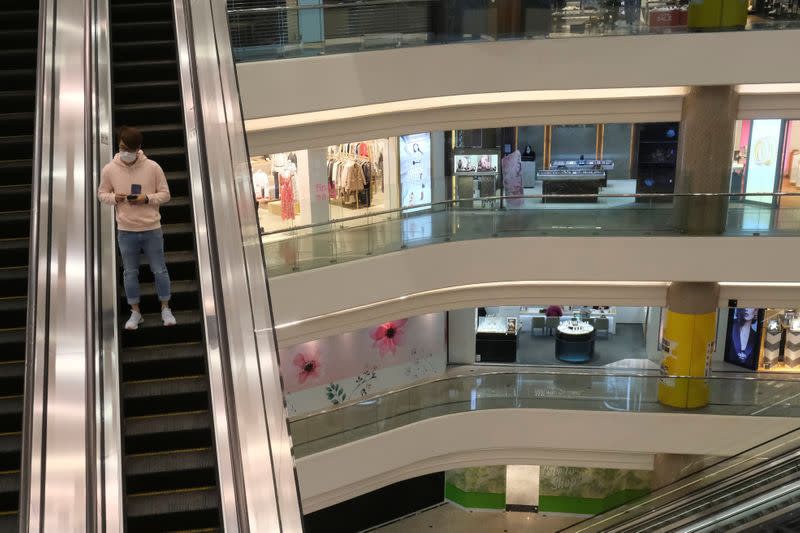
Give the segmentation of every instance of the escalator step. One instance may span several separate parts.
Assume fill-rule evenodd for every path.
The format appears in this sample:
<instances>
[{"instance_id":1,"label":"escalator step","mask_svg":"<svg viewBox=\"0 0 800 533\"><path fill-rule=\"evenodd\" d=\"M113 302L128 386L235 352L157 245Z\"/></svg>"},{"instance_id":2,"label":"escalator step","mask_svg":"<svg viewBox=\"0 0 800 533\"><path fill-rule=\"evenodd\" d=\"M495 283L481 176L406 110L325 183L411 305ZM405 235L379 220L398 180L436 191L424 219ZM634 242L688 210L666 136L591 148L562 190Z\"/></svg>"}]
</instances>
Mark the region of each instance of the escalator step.
<instances>
[{"instance_id":1,"label":"escalator step","mask_svg":"<svg viewBox=\"0 0 800 533\"><path fill-rule=\"evenodd\" d=\"M0 30L0 46L5 48L21 46L27 48L36 46L38 39L38 31L35 29L19 29L19 27L10 27L6 26Z\"/></svg>"},{"instance_id":2,"label":"escalator step","mask_svg":"<svg viewBox=\"0 0 800 533\"><path fill-rule=\"evenodd\" d=\"M124 424L125 449L128 454L152 453L191 448L198 448L211 447L213 443L211 417L207 411L126 418Z\"/></svg>"},{"instance_id":3,"label":"escalator step","mask_svg":"<svg viewBox=\"0 0 800 533\"><path fill-rule=\"evenodd\" d=\"M215 459L212 447L189 450L183 450L167 453L139 455L125 457L127 490L128 495L134 495L138 493L156 492L160 490L171 490L190 489L210 486L215 483Z\"/></svg>"},{"instance_id":4,"label":"escalator step","mask_svg":"<svg viewBox=\"0 0 800 533\"><path fill-rule=\"evenodd\" d=\"M0 238L0 268L15 267L28 264L28 259L29 239L27 238Z\"/></svg>"},{"instance_id":5,"label":"escalator step","mask_svg":"<svg viewBox=\"0 0 800 533\"><path fill-rule=\"evenodd\" d=\"M0 363L0 397L10 398L21 397L24 390L24 379L25 367L24 358L19 360ZM8 405L3 405L0 399L0 413L4 412L4 409L17 409L16 403L12 402ZM18 407L21 413L22 407L21 402Z\"/></svg>"},{"instance_id":6,"label":"escalator step","mask_svg":"<svg viewBox=\"0 0 800 533\"><path fill-rule=\"evenodd\" d=\"M116 44L123 42L138 42L142 35L146 35L149 39L174 39L174 28L171 21L132 21L134 22L112 23L111 28L112 43ZM123 80L115 79L115 82ZM177 79L176 74L173 78Z\"/></svg>"},{"instance_id":7,"label":"escalator step","mask_svg":"<svg viewBox=\"0 0 800 533\"><path fill-rule=\"evenodd\" d=\"M154 380L128 383L123 386L122 394L126 416L131 417L150 416L206 410L209 406L208 387L204 375L186 377Z\"/></svg>"},{"instance_id":8,"label":"escalator step","mask_svg":"<svg viewBox=\"0 0 800 533\"><path fill-rule=\"evenodd\" d=\"M122 372L125 380L144 380L162 378L168 378L200 374L206 372L205 353L203 344L195 342L190 343L152 346L126 349L121 355Z\"/></svg>"},{"instance_id":9,"label":"escalator step","mask_svg":"<svg viewBox=\"0 0 800 533\"><path fill-rule=\"evenodd\" d=\"M173 281L171 284L171 293L170 308L175 312L196 309L198 304L198 284L194 281ZM154 283L146 282L140 284L141 305L143 309L158 309L160 305L156 292ZM120 295L120 304L124 310L126 303L126 299L123 291Z\"/></svg>"},{"instance_id":10,"label":"escalator step","mask_svg":"<svg viewBox=\"0 0 800 533\"><path fill-rule=\"evenodd\" d=\"M198 529L202 529L219 526L219 514L217 492L215 486L187 491L179 491L127 496L128 531L176 531Z\"/></svg>"},{"instance_id":11,"label":"escalator step","mask_svg":"<svg viewBox=\"0 0 800 533\"><path fill-rule=\"evenodd\" d=\"M115 116L117 123L124 124L165 124L174 123L179 120L182 113L182 108L179 101L169 101L167 102L149 102L119 105L115 107ZM151 148L146 150L147 156L157 161L164 168L163 159L158 159L159 155ZM169 156L174 155L175 152L165 154Z\"/></svg>"},{"instance_id":12,"label":"escalator step","mask_svg":"<svg viewBox=\"0 0 800 533\"><path fill-rule=\"evenodd\" d=\"M142 346L156 344L166 344L178 342L185 342L196 339L202 338L202 326L200 313L195 310L190 311L177 311L173 313L178 324L169 328L162 325L160 312L156 313L143 313L144 322L134 331L121 330L121 341L124 346ZM120 327L122 328L128 317L120 316Z\"/></svg>"},{"instance_id":13,"label":"escalator step","mask_svg":"<svg viewBox=\"0 0 800 533\"><path fill-rule=\"evenodd\" d=\"M7 238L24 238L28 236L30 232L30 210L11 212L2 212L0 209L0 235L4 235Z\"/></svg>"},{"instance_id":14,"label":"escalator step","mask_svg":"<svg viewBox=\"0 0 800 533\"><path fill-rule=\"evenodd\" d=\"M156 80L154 81L137 81L122 83L116 83L114 87L115 102L119 104L126 104L141 103L149 101L175 101L180 100L180 87L178 82L173 80ZM146 135L147 145L152 145L152 139L150 135ZM179 123L177 126L183 136L183 125ZM147 133L146 127L141 127L142 133Z\"/></svg>"},{"instance_id":15,"label":"escalator step","mask_svg":"<svg viewBox=\"0 0 800 533\"><path fill-rule=\"evenodd\" d=\"M165 252L165 259L172 282L183 280L188 280L192 281L196 279L196 268L195 257L193 251L176 251L171 252ZM141 264L140 269L140 284L149 283L153 282L153 277L149 267L149 262L145 256L142 256L140 260ZM121 272L120 274L120 284L122 281Z\"/></svg>"},{"instance_id":16,"label":"escalator step","mask_svg":"<svg viewBox=\"0 0 800 533\"><path fill-rule=\"evenodd\" d=\"M0 161L0 185L5 186L25 186L30 187L32 177L33 163L31 159L20 159L22 160L4 161Z\"/></svg>"},{"instance_id":17,"label":"escalator step","mask_svg":"<svg viewBox=\"0 0 800 533\"><path fill-rule=\"evenodd\" d=\"M36 84L36 72L35 68L20 68L16 69L6 69L0 70L0 78L3 82L3 90L22 90L29 89Z\"/></svg>"},{"instance_id":18,"label":"escalator step","mask_svg":"<svg viewBox=\"0 0 800 533\"><path fill-rule=\"evenodd\" d=\"M10 267L8 268L0 269L0 298L25 296L27 293L28 267Z\"/></svg>"},{"instance_id":19,"label":"escalator step","mask_svg":"<svg viewBox=\"0 0 800 533\"><path fill-rule=\"evenodd\" d=\"M4 472L0 472L0 514L11 512L16 513L19 505L20 475L19 470Z\"/></svg>"},{"instance_id":20,"label":"escalator step","mask_svg":"<svg viewBox=\"0 0 800 533\"><path fill-rule=\"evenodd\" d=\"M10 432L5 434L0 434L0 471L10 471L19 469L21 462L21 432Z\"/></svg>"}]
</instances>

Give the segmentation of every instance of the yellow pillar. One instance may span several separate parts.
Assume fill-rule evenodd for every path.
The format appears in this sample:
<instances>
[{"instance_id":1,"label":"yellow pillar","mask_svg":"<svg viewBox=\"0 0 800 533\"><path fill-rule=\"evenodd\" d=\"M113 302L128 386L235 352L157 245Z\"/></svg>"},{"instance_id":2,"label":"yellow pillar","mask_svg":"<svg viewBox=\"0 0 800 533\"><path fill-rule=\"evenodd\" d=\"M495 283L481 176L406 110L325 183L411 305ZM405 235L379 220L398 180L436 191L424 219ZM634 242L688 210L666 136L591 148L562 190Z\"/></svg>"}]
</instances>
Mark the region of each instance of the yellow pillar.
<instances>
[{"instance_id":1,"label":"yellow pillar","mask_svg":"<svg viewBox=\"0 0 800 533\"><path fill-rule=\"evenodd\" d=\"M715 347L719 285L715 283L698 283L676 282L671 284L668 292L666 317L663 325L661 349L662 355L661 372L663 377L659 380L658 395L659 402L670 407L690 409L707 406L709 399L709 390L706 378L710 372L711 358Z\"/></svg>"},{"instance_id":2,"label":"yellow pillar","mask_svg":"<svg viewBox=\"0 0 800 533\"><path fill-rule=\"evenodd\" d=\"M742 28L747 24L747 0L691 0L688 9L688 26L690 30L710 30Z\"/></svg>"}]
</instances>

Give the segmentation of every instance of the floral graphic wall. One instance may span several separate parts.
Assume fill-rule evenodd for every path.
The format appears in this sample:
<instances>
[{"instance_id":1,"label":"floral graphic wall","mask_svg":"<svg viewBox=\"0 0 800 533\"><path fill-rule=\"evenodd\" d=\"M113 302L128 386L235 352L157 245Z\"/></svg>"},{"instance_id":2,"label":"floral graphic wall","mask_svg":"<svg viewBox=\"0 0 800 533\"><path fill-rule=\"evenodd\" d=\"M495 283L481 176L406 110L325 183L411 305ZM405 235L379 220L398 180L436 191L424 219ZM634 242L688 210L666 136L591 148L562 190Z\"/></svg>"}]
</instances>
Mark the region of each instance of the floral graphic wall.
<instances>
[{"instance_id":1,"label":"floral graphic wall","mask_svg":"<svg viewBox=\"0 0 800 533\"><path fill-rule=\"evenodd\" d=\"M281 353L281 371L290 416L303 414L407 384L419 380L443 374L446 366L446 315L441 312L409 318L390 321L370 327L293 346Z\"/></svg>"}]
</instances>

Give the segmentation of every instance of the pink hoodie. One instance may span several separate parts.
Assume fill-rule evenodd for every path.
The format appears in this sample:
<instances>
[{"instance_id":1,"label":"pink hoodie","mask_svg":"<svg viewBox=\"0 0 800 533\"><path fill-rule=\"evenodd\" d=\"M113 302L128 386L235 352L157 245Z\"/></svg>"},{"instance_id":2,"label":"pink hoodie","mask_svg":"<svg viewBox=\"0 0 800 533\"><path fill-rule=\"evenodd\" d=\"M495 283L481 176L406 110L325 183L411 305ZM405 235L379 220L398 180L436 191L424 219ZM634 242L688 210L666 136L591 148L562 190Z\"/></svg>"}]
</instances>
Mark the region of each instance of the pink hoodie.
<instances>
[{"instance_id":1,"label":"pink hoodie","mask_svg":"<svg viewBox=\"0 0 800 533\"><path fill-rule=\"evenodd\" d=\"M137 232L153 230L161 228L159 206L170 201L170 193L165 175L160 166L146 157L140 149L136 162L129 166L122 162L117 154L112 161L103 168L101 175L101 181L98 191L98 198L103 203L115 205L118 230ZM141 205L134 205L124 201L117 204L115 200L115 193L130 195L132 184L141 184L141 193L147 195L148 203Z\"/></svg>"}]
</instances>

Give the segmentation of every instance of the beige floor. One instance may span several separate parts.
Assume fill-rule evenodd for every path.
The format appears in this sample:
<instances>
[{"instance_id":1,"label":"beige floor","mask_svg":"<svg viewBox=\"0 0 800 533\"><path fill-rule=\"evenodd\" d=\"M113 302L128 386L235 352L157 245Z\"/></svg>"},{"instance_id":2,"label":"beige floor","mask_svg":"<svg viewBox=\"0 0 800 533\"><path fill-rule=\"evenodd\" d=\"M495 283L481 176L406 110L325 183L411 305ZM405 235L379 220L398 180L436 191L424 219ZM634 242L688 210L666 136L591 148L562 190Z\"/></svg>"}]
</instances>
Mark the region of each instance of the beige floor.
<instances>
[{"instance_id":1,"label":"beige floor","mask_svg":"<svg viewBox=\"0 0 800 533\"><path fill-rule=\"evenodd\" d=\"M371 531L382 533L403 533L429 531L440 533L468 533L472 532L489 533L554 533L583 519L579 517L551 516L528 513L513 513L486 511L469 511L452 504L446 504L416 515Z\"/></svg>"}]
</instances>

